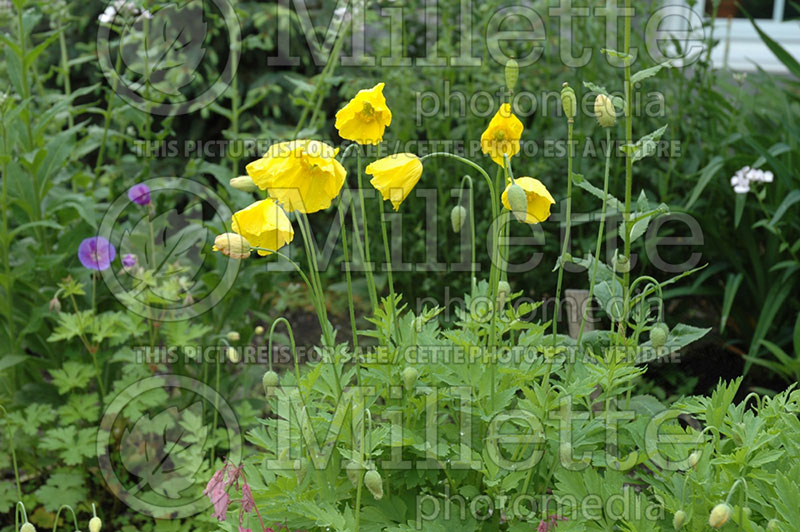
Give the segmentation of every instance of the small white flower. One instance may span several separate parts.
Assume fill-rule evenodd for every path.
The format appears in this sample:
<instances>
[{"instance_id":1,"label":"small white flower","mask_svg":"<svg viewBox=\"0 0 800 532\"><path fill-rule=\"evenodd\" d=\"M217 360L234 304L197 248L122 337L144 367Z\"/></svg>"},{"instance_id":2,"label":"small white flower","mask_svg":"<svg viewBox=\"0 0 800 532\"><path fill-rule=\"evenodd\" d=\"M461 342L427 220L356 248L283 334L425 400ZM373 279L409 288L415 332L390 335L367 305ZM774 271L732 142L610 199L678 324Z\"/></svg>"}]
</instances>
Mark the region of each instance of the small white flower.
<instances>
[{"instance_id":1,"label":"small white flower","mask_svg":"<svg viewBox=\"0 0 800 532\"><path fill-rule=\"evenodd\" d=\"M740 194L744 194L750 191L750 187L752 182L770 183L774 181L774 176L772 172L745 166L735 173L731 180L731 185L736 193Z\"/></svg>"}]
</instances>

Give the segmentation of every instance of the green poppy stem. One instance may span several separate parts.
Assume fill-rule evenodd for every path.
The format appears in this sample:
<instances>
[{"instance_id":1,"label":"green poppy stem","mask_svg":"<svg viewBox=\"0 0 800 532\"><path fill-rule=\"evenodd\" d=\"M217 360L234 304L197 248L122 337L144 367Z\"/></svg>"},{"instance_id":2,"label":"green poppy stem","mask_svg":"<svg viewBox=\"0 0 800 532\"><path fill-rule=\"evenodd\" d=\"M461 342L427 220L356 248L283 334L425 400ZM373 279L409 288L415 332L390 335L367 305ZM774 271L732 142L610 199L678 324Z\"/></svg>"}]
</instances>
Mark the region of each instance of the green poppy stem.
<instances>
[{"instance_id":1,"label":"green poppy stem","mask_svg":"<svg viewBox=\"0 0 800 532\"><path fill-rule=\"evenodd\" d=\"M569 118L568 125L568 176L567 187L566 214L565 218L566 226L562 248L559 261L559 269L558 273L554 312L552 324L552 344L555 349L557 342L557 325L560 312L560 300L562 288L564 267L571 234L572 185L573 137L573 122Z\"/></svg>"},{"instance_id":2,"label":"green poppy stem","mask_svg":"<svg viewBox=\"0 0 800 532\"><path fill-rule=\"evenodd\" d=\"M341 194L338 203L338 209L340 224L340 228L343 246L343 254L348 294L348 303L353 339L354 354L358 357L358 338L354 305L351 270L350 263L344 212L342 206ZM356 362L358 367L360 365Z\"/></svg>"}]
</instances>

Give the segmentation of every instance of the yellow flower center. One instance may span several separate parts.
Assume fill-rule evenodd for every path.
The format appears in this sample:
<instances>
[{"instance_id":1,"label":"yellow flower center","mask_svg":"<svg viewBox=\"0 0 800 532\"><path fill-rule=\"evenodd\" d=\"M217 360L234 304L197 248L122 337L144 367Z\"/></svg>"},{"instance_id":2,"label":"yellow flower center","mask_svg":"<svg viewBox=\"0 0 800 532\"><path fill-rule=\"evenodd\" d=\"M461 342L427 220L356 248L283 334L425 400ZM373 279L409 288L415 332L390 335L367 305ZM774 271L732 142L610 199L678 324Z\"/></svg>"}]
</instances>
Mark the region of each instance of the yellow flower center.
<instances>
[{"instance_id":1,"label":"yellow flower center","mask_svg":"<svg viewBox=\"0 0 800 532\"><path fill-rule=\"evenodd\" d=\"M362 120L369 122L375 119L375 110L373 106L368 102L364 102L362 109L360 113Z\"/></svg>"},{"instance_id":2,"label":"yellow flower center","mask_svg":"<svg viewBox=\"0 0 800 532\"><path fill-rule=\"evenodd\" d=\"M495 141L500 142L502 142L506 140L506 132L503 130L499 130L495 132L494 137Z\"/></svg>"}]
</instances>

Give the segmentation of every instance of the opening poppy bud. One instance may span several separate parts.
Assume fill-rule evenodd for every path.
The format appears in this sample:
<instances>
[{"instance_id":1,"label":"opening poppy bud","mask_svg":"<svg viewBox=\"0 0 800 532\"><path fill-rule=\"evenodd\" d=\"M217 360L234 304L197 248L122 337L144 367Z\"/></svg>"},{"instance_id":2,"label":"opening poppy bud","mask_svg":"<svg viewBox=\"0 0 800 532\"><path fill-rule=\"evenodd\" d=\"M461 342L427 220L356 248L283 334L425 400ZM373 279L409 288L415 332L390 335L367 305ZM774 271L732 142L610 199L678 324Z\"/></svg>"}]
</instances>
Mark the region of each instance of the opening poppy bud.
<instances>
[{"instance_id":1,"label":"opening poppy bud","mask_svg":"<svg viewBox=\"0 0 800 532\"><path fill-rule=\"evenodd\" d=\"M240 333L237 331L231 331L227 333L226 338L227 336L228 341L233 342L238 342L240 339Z\"/></svg>"},{"instance_id":2,"label":"opening poppy bud","mask_svg":"<svg viewBox=\"0 0 800 532\"><path fill-rule=\"evenodd\" d=\"M34 525L29 522L25 522L22 526L21 525L20 532L36 532Z\"/></svg>"},{"instance_id":3,"label":"opening poppy bud","mask_svg":"<svg viewBox=\"0 0 800 532\"><path fill-rule=\"evenodd\" d=\"M683 510L679 510L674 514L673 521L673 526L676 531L681 529L684 524L686 520L686 514Z\"/></svg>"},{"instance_id":4,"label":"opening poppy bud","mask_svg":"<svg viewBox=\"0 0 800 532\"><path fill-rule=\"evenodd\" d=\"M252 178L248 175L244 175L230 179L230 185L234 188L246 192L253 192L258 189Z\"/></svg>"},{"instance_id":5,"label":"opening poppy bud","mask_svg":"<svg viewBox=\"0 0 800 532\"><path fill-rule=\"evenodd\" d=\"M262 383L265 391L269 388L273 388L278 386L279 382L279 377L277 373L271 370L265 373L262 378Z\"/></svg>"},{"instance_id":6,"label":"opening poppy bud","mask_svg":"<svg viewBox=\"0 0 800 532\"><path fill-rule=\"evenodd\" d=\"M713 529L718 529L728 522L732 514L732 509L727 503L720 503L713 508L709 517L709 524Z\"/></svg>"},{"instance_id":7,"label":"opening poppy bud","mask_svg":"<svg viewBox=\"0 0 800 532\"><path fill-rule=\"evenodd\" d=\"M650 340L653 346L657 348L664 346L667 340L669 329L667 325L663 322L659 322L653 326L653 327L650 331Z\"/></svg>"},{"instance_id":8,"label":"opening poppy bud","mask_svg":"<svg viewBox=\"0 0 800 532\"><path fill-rule=\"evenodd\" d=\"M525 223L527 218L527 211L528 205L526 192L521 186L515 183L508 187L507 194L508 203L516 219L520 222Z\"/></svg>"},{"instance_id":9,"label":"opening poppy bud","mask_svg":"<svg viewBox=\"0 0 800 532\"><path fill-rule=\"evenodd\" d=\"M55 296L50 300L49 305L49 310L56 313L60 312L62 307L60 301L57 296Z\"/></svg>"},{"instance_id":10,"label":"opening poppy bud","mask_svg":"<svg viewBox=\"0 0 800 532\"><path fill-rule=\"evenodd\" d=\"M90 519L88 527L89 528L89 532L100 532L102 524L102 521L96 516L95 516Z\"/></svg>"},{"instance_id":11,"label":"opening poppy bud","mask_svg":"<svg viewBox=\"0 0 800 532\"><path fill-rule=\"evenodd\" d=\"M254 332L257 335L263 335L265 331L264 327L259 325L255 327Z\"/></svg>"},{"instance_id":12,"label":"opening poppy bud","mask_svg":"<svg viewBox=\"0 0 800 532\"><path fill-rule=\"evenodd\" d=\"M216 237L214 242L213 251L218 251L225 255L235 259L244 259L250 257L251 247L249 241L240 235L233 233L224 233Z\"/></svg>"},{"instance_id":13,"label":"opening poppy bud","mask_svg":"<svg viewBox=\"0 0 800 532\"><path fill-rule=\"evenodd\" d=\"M690 454L690 455L688 459L690 467L695 468L699 462L699 461L701 457L701 452L699 451L695 451Z\"/></svg>"},{"instance_id":14,"label":"opening poppy bud","mask_svg":"<svg viewBox=\"0 0 800 532\"><path fill-rule=\"evenodd\" d=\"M574 90L565 82L562 86L561 97L562 107L565 115L570 122L574 119L577 109L577 99Z\"/></svg>"},{"instance_id":15,"label":"opening poppy bud","mask_svg":"<svg viewBox=\"0 0 800 532\"><path fill-rule=\"evenodd\" d=\"M383 492L382 481L381 475L375 470L370 470L365 474L364 479L364 484L376 500L380 500L383 496Z\"/></svg>"},{"instance_id":16,"label":"opening poppy bud","mask_svg":"<svg viewBox=\"0 0 800 532\"><path fill-rule=\"evenodd\" d=\"M519 77L519 66L518 62L514 59L510 59L506 64L505 69L505 80L506 86L509 91L514 91Z\"/></svg>"},{"instance_id":17,"label":"opening poppy bud","mask_svg":"<svg viewBox=\"0 0 800 532\"><path fill-rule=\"evenodd\" d=\"M779 532L779 524L778 520L773 518L768 523L766 528L767 532Z\"/></svg>"},{"instance_id":18,"label":"opening poppy bud","mask_svg":"<svg viewBox=\"0 0 800 532\"><path fill-rule=\"evenodd\" d=\"M453 230L455 233L459 233L463 227L466 221L467 213L466 209L462 205L457 205L451 210L450 217Z\"/></svg>"},{"instance_id":19,"label":"opening poppy bud","mask_svg":"<svg viewBox=\"0 0 800 532\"><path fill-rule=\"evenodd\" d=\"M402 373L402 377L405 388L409 390L413 388L418 378L419 374L418 370L413 367L406 367Z\"/></svg>"},{"instance_id":20,"label":"opening poppy bud","mask_svg":"<svg viewBox=\"0 0 800 532\"><path fill-rule=\"evenodd\" d=\"M506 281L500 281L498 285L497 299L498 307L502 308L504 305L509 294L510 294L511 290L510 284Z\"/></svg>"},{"instance_id":21,"label":"opening poppy bud","mask_svg":"<svg viewBox=\"0 0 800 532\"><path fill-rule=\"evenodd\" d=\"M594 111L597 121L602 127L606 128L614 126L616 122L616 111L610 99L605 94L598 94L594 104Z\"/></svg>"},{"instance_id":22,"label":"opening poppy bud","mask_svg":"<svg viewBox=\"0 0 800 532\"><path fill-rule=\"evenodd\" d=\"M350 480L354 487L357 487L361 477L361 467L356 462L350 461L345 466L347 476L349 480Z\"/></svg>"}]
</instances>

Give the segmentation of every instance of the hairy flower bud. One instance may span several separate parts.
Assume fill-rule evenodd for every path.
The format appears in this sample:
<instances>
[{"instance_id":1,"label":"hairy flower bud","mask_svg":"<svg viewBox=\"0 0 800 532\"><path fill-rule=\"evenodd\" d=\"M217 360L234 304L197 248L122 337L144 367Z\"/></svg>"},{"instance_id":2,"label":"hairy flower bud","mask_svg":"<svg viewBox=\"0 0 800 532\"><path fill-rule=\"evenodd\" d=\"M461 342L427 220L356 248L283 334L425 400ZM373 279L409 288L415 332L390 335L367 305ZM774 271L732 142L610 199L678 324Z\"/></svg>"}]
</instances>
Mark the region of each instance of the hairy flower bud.
<instances>
[{"instance_id":1,"label":"hairy flower bud","mask_svg":"<svg viewBox=\"0 0 800 532\"><path fill-rule=\"evenodd\" d=\"M256 326L254 330L255 335L263 335L265 331L264 327L259 325L260 326Z\"/></svg>"},{"instance_id":2,"label":"hairy flower bud","mask_svg":"<svg viewBox=\"0 0 800 532\"><path fill-rule=\"evenodd\" d=\"M507 199L512 212L517 220L523 223L526 221L528 204L526 192L521 186L515 183L508 187L507 192Z\"/></svg>"},{"instance_id":3,"label":"hairy flower bud","mask_svg":"<svg viewBox=\"0 0 800 532\"><path fill-rule=\"evenodd\" d=\"M376 500L380 500L383 496L383 492L382 479L380 474L375 470L369 470L364 476L364 484Z\"/></svg>"},{"instance_id":4,"label":"hairy flower bud","mask_svg":"<svg viewBox=\"0 0 800 532\"><path fill-rule=\"evenodd\" d=\"M690 454L690 455L688 459L690 467L695 468L699 462L700 459L702 454L700 451L695 451Z\"/></svg>"},{"instance_id":5,"label":"hairy flower bud","mask_svg":"<svg viewBox=\"0 0 800 532\"><path fill-rule=\"evenodd\" d=\"M238 342L240 339L240 333L237 331L231 331L227 333L226 338L231 342Z\"/></svg>"},{"instance_id":6,"label":"hairy flower bud","mask_svg":"<svg viewBox=\"0 0 800 532\"><path fill-rule=\"evenodd\" d=\"M450 216L452 228L455 233L459 233L463 227L465 223L467 215L466 209L460 205L456 205L451 211Z\"/></svg>"},{"instance_id":7,"label":"hairy flower bud","mask_svg":"<svg viewBox=\"0 0 800 532\"><path fill-rule=\"evenodd\" d=\"M683 510L679 510L674 514L673 521L673 526L676 531L681 529L684 524L686 520L686 514Z\"/></svg>"},{"instance_id":8,"label":"hairy flower bud","mask_svg":"<svg viewBox=\"0 0 800 532\"><path fill-rule=\"evenodd\" d=\"M506 86L509 91L514 91L519 77L519 66L518 62L514 59L510 59L505 66L505 80Z\"/></svg>"},{"instance_id":9,"label":"hairy flower bud","mask_svg":"<svg viewBox=\"0 0 800 532\"><path fill-rule=\"evenodd\" d=\"M768 523L766 527L767 532L778 532L780 531L779 524L778 520L773 518Z\"/></svg>"},{"instance_id":10,"label":"hairy flower bud","mask_svg":"<svg viewBox=\"0 0 800 532\"><path fill-rule=\"evenodd\" d=\"M60 312L62 307L60 301L57 296L55 296L50 300L49 305L49 310L56 313Z\"/></svg>"},{"instance_id":11,"label":"hairy flower bud","mask_svg":"<svg viewBox=\"0 0 800 532\"><path fill-rule=\"evenodd\" d=\"M29 522L25 522L20 528L20 532L36 532L34 525Z\"/></svg>"},{"instance_id":12,"label":"hairy flower bud","mask_svg":"<svg viewBox=\"0 0 800 532\"><path fill-rule=\"evenodd\" d=\"M728 521L732 515L732 508L726 503L720 503L713 508L709 517L709 524L713 529L718 529L728 522Z\"/></svg>"},{"instance_id":13,"label":"hairy flower bud","mask_svg":"<svg viewBox=\"0 0 800 532\"><path fill-rule=\"evenodd\" d=\"M234 188L246 192L253 192L258 189L252 178L248 175L244 175L230 179L230 185Z\"/></svg>"},{"instance_id":14,"label":"hairy flower bud","mask_svg":"<svg viewBox=\"0 0 800 532\"><path fill-rule=\"evenodd\" d=\"M349 461L345 466L347 476L349 480L350 480L354 487L357 487L361 477L361 468L358 463L353 461Z\"/></svg>"},{"instance_id":15,"label":"hairy flower bud","mask_svg":"<svg viewBox=\"0 0 800 532\"><path fill-rule=\"evenodd\" d=\"M231 363L236 364L241 360L240 354L238 350L236 348L229 346L227 349L227 357L230 361Z\"/></svg>"},{"instance_id":16,"label":"hairy flower bud","mask_svg":"<svg viewBox=\"0 0 800 532\"><path fill-rule=\"evenodd\" d=\"M224 233L216 237L214 243L213 250L218 251L234 259L244 259L250 257L251 246L247 239L236 233Z\"/></svg>"},{"instance_id":17,"label":"hairy flower bud","mask_svg":"<svg viewBox=\"0 0 800 532\"><path fill-rule=\"evenodd\" d=\"M574 90L565 82L562 86L561 97L562 107L565 115L570 122L572 122L577 112L577 99Z\"/></svg>"},{"instance_id":18,"label":"hairy flower bud","mask_svg":"<svg viewBox=\"0 0 800 532\"><path fill-rule=\"evenodd\" d=\"M402 377L405 388L409 390L413 388L419 376L419 372L416 368L409 366L404 369L402 373Z\"/></svg>"},{"instance_id":19,"label":"hairy flower bud","mask_svg":"<svg viewBox=\"0 0 800 532\"><path fill-rule=\"evenodd\" d=\"M263 387L267 390L269 388L273 388L278 386L279 382L279 377L277 373L271 370L269 370L263 375L262 380Z\"/></svg>"},{"instance_id":20,"label":"hairy flower bud","mask_svg":"<svg viewBox=\"0 0 800 532\"><path fill-rule=\"evenodd\" d=\"M665 345L668 337L669 329L667 325L662 322L658 322L660 323L655 324L650 331L650 341L654 347L659 348Z\"/></svg>"},{"instance_id":21,"label":"hairy flower bud","mask_svg":"<svg viewBox=\"0 0 800 532\"><path fill-rule=\"evenodd\" d=\"M102 521L96 516L95 516L90 519L88 527L89 528L89 532L100 532L102 524Z\"/></svg>"},{"instance_id":22,"label":"hairy flower bud","mask_svg":"<svg viewBox=\"0 0 800 532\"><path fill-rule=\"evenodd\" d=\"M594 104L594 111L597 121L602 127L606 128L614 126L616 122L616 111L612 102L605 94L598 94Z\"/></svg>"},{"instance_id":23,"label":"hairy flower bud","mask_svg":"<svg viewBox=\"0 0 800 532\"><path fill-rule=\"evenodd\" d=\"M614 265L616 272L621 273L625 273L630 271L630 262L629 258L623 255L616 256L614 261Z\"/></svg>"},{"instance_id":24,"label":"hairy flower bud","mask_svg":"<svg viewBox=\"0 0 800 532\"><path fill-rule=\"evenodd\" d=\"M507 299L508 295L510 294L511 290L510 284L506 281L500 281L498 285L497 296L497 303L499 308L503 308Z\"/></svg>"}]
</instances>

